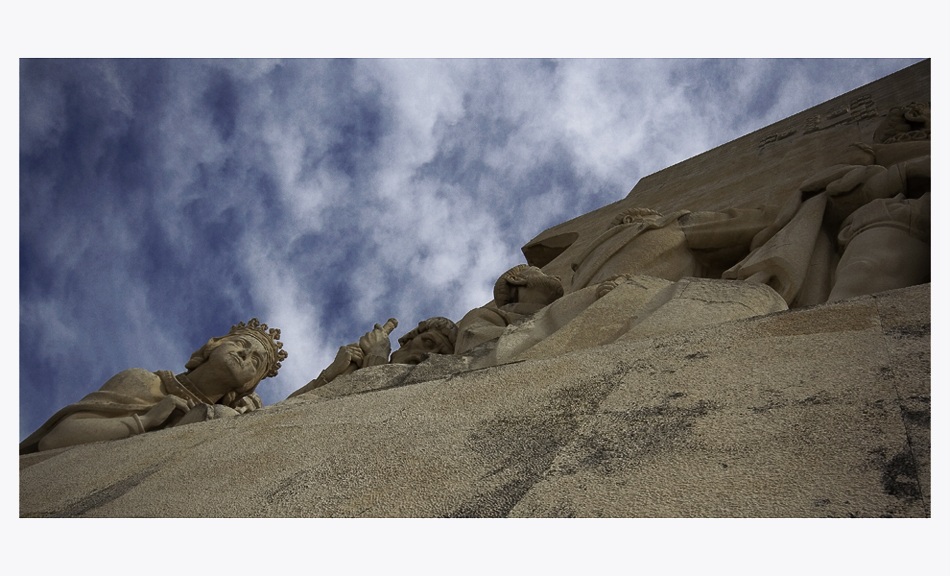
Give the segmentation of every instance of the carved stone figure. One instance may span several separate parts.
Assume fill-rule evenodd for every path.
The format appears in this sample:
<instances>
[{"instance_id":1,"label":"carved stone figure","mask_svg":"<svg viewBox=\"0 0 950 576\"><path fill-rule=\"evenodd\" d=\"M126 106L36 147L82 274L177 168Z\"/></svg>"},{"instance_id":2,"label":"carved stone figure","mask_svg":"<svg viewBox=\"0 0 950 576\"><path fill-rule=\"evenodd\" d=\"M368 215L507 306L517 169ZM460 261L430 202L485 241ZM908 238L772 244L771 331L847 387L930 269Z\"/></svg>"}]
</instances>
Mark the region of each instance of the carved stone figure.
<instances>
[{"instance_id":1,"label":"carved stone figure","mask_svg":"<svg viewBox=\"0 0 950 576\"><path fill-rule=\"evenodd\" d=\"M177 375L170 371L151 372L137 367L123 371L110 378L101 388L57 412L42 426L20 444L20 454L103 440L123 438L141 433L210 418L242 413L261 407L261 401L253 391L262 379L275 376L288 353L282 349L279 329L269 328L253 317L246 325L243 321L232 327L226 336L212 338L193 354L185 366L187 371Z\"/></svg>"},{"instance_id":2,"label":"carved stone figure","mask_svg":"<svg viewBox=\"0 0 950 576\"><path fill-rule=\"evenodd\" d=\"M724 270L748 254L750 244L755 235L774 221L777 211L771 207L752 209L732 209L721 212L692 212L684 210L664 215L648 208L636 208L625 210L617 215L604 233L590 243L571 266L574 272L571 284L571 292L595 285L621 274L647 275L673 281L688 277L719 278Z\"/></svg>"},{"instance_id":3,"label":"carved stone figure","mask_svg":"<svg viewBox=\"0 0 950 576\"><path fill-rule=\"evenodd\" d=\"M738 264L724 273L723 277L766 283L778 292L792 307L805 306L924 283L930 279L930 106L912 103L892 110L876 132L874 144L853 143L845 163L834 165L809 178L791 198L776 221L754 239L752 252Z\"/></svg>"},{"instance_id":4,"label":"carved stone figure","mask_svg":"<svg viewBox=\"0 0 950 576\"><path fill-rule=\"evenodd\" d=\"M400 346L390 357L391 344L388 337L399 322L392 317L383 325L376 324L373 329L362 336L357 343L345 345L340 348L335 359L319 376L291 394L288 399L325 385L343 375L351 373L359 369L388 363L393 364L419 364L430 354L453 354L458 328L454 322L444 317L432 317L419 323L417 327L398 339Z\"/></svg>"},{"instance_id":5,"label":"carved stone figure","mask_svg":"<svg viewBox=\"0 0 950 576\"><path fill-rule=\"evenodd\" d=\"M471 310L459 321L459 336L455 346L455 354L468 351L477 346L501 335L507 326L535 313L564 295L564 289L558 277L545 274L538 268L522 264L510 269L500 276L495 285L493 302L485 306Z\"/></svg>"},{"instance_id":6,"label":"carved stone figure","mask_svg":"<svg viewBox=\"0 0 950 576\"><path fill-rule=\"evenodd\" d=\"M650 276L622 276L570 293L521 323L509 326L499 338L492 353L484 360L479 359L469 366L476 368L532 358L542 358L575 350L607 344L621 339L634 340L787 310L785 301L769 287L760 284L714 279L688 278L673 282Z\"/></svg>"}]
</instances>

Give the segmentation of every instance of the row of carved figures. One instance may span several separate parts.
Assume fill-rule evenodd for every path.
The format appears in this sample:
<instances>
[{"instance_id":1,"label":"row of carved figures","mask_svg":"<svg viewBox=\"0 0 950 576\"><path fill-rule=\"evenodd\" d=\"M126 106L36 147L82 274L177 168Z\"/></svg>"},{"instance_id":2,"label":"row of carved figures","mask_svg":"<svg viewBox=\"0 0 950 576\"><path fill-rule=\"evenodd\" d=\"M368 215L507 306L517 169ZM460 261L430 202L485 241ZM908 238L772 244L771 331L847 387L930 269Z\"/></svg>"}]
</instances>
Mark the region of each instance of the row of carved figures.
<instances>
[{"instance_id":1,"label":"row of carved figures","mask_svg":"<svg viewBox=\"0 0 950 576\"><path fill-rule=\"evenodd\" d=\"M332 364L290 397L307 393L353 371L382 364L418 364L432 354L464 354L501 336L508 326L524 321L567 294L584 303L598 299L631 275L647 275L675 282L684 278L720 278L768 285L791 307L807 306L929 282L930 274L930 105L912 103L891 110L875 133L872 144L854 143L841 161L807 179L783 206L708 212L679 211L665 215L642 207L619 212L604 232L579 250L568 283L526 264L506 271L495 284L493 302L468 312L457 324L443 316L425 320L398 340L400 348L390 355L389 334L398 326L395 318L375 327L355 343L342 346ZM286 356L279 331L254 319L234 325L226 336L212 338L185 363L186 373L133 368L116 374L98 390L59 411L19 445L21 454L103 440L116 439L173 426L245 413L263 406L255 390L262 379L275 375Z\"/></svg>"}]
</instances>

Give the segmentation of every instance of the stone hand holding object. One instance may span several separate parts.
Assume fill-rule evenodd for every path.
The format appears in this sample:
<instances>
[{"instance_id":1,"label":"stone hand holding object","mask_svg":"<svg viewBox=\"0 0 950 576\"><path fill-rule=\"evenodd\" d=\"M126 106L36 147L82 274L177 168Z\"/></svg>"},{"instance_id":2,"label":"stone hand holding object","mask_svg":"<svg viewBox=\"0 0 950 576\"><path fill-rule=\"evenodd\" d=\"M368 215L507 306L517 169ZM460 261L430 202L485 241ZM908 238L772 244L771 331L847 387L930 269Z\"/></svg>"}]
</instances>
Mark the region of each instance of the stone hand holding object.
<instances>
[{"instance_id":1,"label":"stone hand holding object","mask_svg":"<svg viewBox=\"0 0 950 576\"><path fill-rule=\"evenodd\" d=\"M361 368L384 364L388 363L391 350L391 344L389 339L389 335L398 325L398 321L394 318L390 318L383 325L375 324L374 329L368 332L359 339L359 347L363 353Z\"/></svg>"},{"instance_id":2,"label":"stone hand holding object","mask_svg":"<svg viewBox=\"0 0 950 576\"><path fill-rule=\"evenodd\" d=\"M361 367L364 355L363 351L357 343L341 346L334 360L325 372L328 380L332 380L336 377L350 373Z\"/></svg>"}]
</instances>

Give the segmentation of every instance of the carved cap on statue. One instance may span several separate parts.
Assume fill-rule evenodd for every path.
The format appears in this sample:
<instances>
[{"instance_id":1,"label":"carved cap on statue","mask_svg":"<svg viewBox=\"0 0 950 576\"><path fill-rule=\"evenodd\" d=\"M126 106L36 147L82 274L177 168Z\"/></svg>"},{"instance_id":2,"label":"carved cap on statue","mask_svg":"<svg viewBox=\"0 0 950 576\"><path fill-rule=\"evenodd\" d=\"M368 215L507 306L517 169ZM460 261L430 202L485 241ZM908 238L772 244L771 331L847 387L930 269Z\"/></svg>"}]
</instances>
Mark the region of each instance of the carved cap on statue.
<instances>
[{"instance_id":1,"label":"carved cap on statue","mask_svg":"<svg viewBox=\"0 0 950 576\"><path fill-rule=\"evenodd\" d=\"M493 295L496 306L502 306L511 302L510 291L510 286L525 285L523 278L523 272L531 267L526 264L519 264L502 274L497 280L494 287Z\"/></svg>"},{"instance_id":2,"label":"carved cap on statue","mask_svg":"<svg viewBox=\"0 0 950 576\"><path fill-rule=\"evenodd\" d=\"M238 335L248 335L253 337L262 343L268 355L268 364L269 368L263 377L271 377L276 376L283 360L288 357L288 353L282 349L283 344L279 341L280 335L280 329L271 327L268 331L268 326L259 322L258 318L252 318L247 324L240 322L232 327L227 336Z\"/></svg>"}]
</instances>

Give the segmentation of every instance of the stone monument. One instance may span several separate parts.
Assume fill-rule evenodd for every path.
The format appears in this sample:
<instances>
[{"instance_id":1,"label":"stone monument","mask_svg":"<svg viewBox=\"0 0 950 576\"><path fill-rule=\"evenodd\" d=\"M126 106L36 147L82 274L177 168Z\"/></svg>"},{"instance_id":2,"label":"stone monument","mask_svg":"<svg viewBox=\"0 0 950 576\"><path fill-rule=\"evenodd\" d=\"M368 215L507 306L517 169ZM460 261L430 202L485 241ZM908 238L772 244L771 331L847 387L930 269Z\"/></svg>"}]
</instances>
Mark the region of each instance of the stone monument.
<instances>
[{"instance_id":1,"label":"stone monument","mask_svg":"<svg viewBox=\"0 0 950 576\"><path fill-rule=\"evenodd\" d=\"M341 349L332 365L285 401L249 412L171 421L168 414L191 407L169 388L134 412L109 417L124 433L43 446L41 436L27 440L44 449L20 456L20 516L613 517L929 517L930 507L930 64L927 60L642 179L626 198L543 231L522 247L526 262L500 275L492 301L459 319L429 318L399 340L401 348L389 356L393 318ZM244 385L215 388L214 402L232 392L226 406L254 391L249 378ZM277 370L279 345L258 368ZM144 420L154 432L126 437ZM57 414L44 428L53 429L69 416Z\"/></svg>"},{"instance_id":2,"label":"stone monument","mask_svg":"<svg viewBox=\"0 0 950 576\"><path fill-rule=\"evenodd\" d=\"M170 371L151 372L138 368L125 370L109 379L101 388L59 411L19 445L21 454L104 440L120 439L154 430L245 413L262 407L261 399L253 392L262 379L277 375L281 363L288 355L280 341L280 330L260 323L256 317L246 324L242 322L233 326L226 336L212 338L191 356L185 367L187 371L177 375Z\"/></svg>"}]
</instances>

